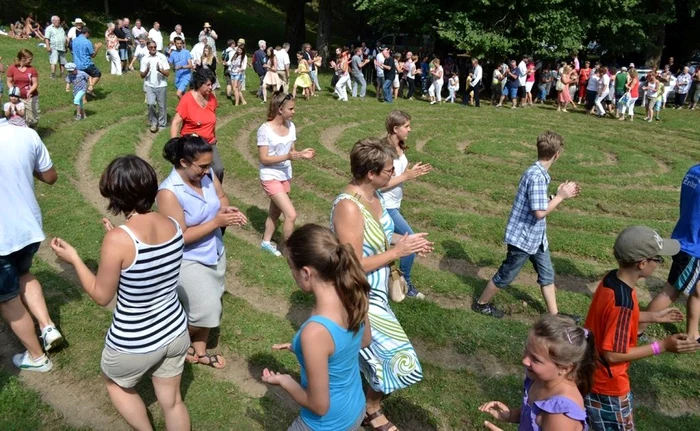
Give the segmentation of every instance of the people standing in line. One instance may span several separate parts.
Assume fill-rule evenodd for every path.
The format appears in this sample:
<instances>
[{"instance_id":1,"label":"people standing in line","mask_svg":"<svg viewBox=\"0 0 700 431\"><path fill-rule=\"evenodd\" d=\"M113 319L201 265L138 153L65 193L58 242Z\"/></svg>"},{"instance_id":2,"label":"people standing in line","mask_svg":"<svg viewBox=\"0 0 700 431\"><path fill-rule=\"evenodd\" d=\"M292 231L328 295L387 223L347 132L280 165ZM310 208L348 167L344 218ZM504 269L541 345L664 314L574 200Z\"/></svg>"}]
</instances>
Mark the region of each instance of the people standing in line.
<instances>
[{"instance_id":1,"label":"people standing in line","mask_svg":"<svg viewBox=\"0 0 700 431\"><path fill-rule=\"evenodd\" d=\"M235 106L247 104L241 87L245 76L245 71L248 64L247 57L245 51L245 45L238 45L232 58L230 64L231 81L233 85L234 95L234 102Z\"/></svg>"},{"instance_id":2,"label":"people standing in line","mask_svg":"<svg viewBox=\"0 0 700 431\"><path fill-rule=\"evenodd\" d=\"M225 289L224 284L226 265L226 256L222 235L222 227L246 225L248 219L236 208L231 206L212 168L213 159L212 155L213 147L201 137L192 134L169 139L164 148L163 155L173 166L171 173L159 186L156 201L158 212L177 221L183 231L184 243L184 253L176 292L187 316L191 345L187 350L186 361L219 369L223 368L226 362L222 354L213 354L207 351L207 341L211 329L219 326L222 314L222 297Z\"/></svg>"},{"instance_id":3,"label":"people standing in line","mask_svg":"<svg viewBox=\"0 0 700 431\"><path fill-rule=\"evenodd\" d=\"M116 27L114 23L111 22L107 24L107 28L105 32L105 42L107 57L107 59L110 65L110 74L115 75L121 75L122 73L121 63L118 50L119 48L119 42L118 38L114 32Z\"/></svg>"},{"instance_id":4,"label":"people standing in line","mask_svg":"<svg viewBox=\"0 0 700 431\"><path fill-rule=\"evenodd\" d=\"M359 98L364 98L366 94L366 81L362 72L364 66L369 63L370 59L363 59L362 48L356 48L351 61L352 96L353 98L358 97L358 85L360 89L359 94Z\"/></svg>"},{"instance_id":5,"label":"people standing in line","mask_svg":"<svg viewBox=\"0 0 700 431\"><path fill-rule=\"evenodd\" d=\"M158 52L163 52L164 47L162 34L160 30L160 23L156 21L153 23L153 27L148 31L148 38L156 43L156 48Z\"/></svg>"},{"instance_id":6,"label":"people standing in line","mask_svg":"<svg viewBox=\"0 0 700 431\"><path fill-rule=\"evenodd\" d=\"M686 334L680 333L671 335L662 340L637 347L639 322L649 323L678 322L684 318L675 307L655 312L640 312L636 286L640 279L650 277L663 260L663 256L675 256L681 248L677 240L663 238L650 228L642 226L633 226L622 231L615 241L613 249L618 268L607 273L596 288L584 325L594 336L599 359L596 363L593 386L584 399L591 431L624 430L634 430L633 401L628 370L633 361L667 352L680 353L691 353L700 349L700 344Z\"/></svg>"},{"instance_id":7,"label":"people standing in line","mask_svg":"<svg viewBox=\"0 0 700 431\"><path fill-rule=\"evenodd\" d=\"M505 86L507 81L507 77L506 73L509 67L505 64L501 64L500 66L495 68L492 74L491 89L491 100L492 106L497 107L502 107L503 102L507 96L507 90Z\"/></svg>"},{"instance_id":8,"label":"people standing in line","mask_svg":"<svg viewBox=\"0 0 700 431\"><path fill-rule=\"evenodd\" d=\"M65 31L60 25L60 18L55 15L51 17L51 25L47 27L44 33L45 37L46 50L49 54L49 60L51 71L51 78L55 80L57 65L59 68L59 77L63 77L64 67L67 61L66 58L66 43L67 37Z\"/></svg>"},{"instance_id":9,"label":"people standing in line","mask_svg":"<svg viewBox=\"0 0 700 431\"><path fill-rule=\"evenodd\" d=\"M432 77L432 84L429 90L430 100L431 105L442 102L442 89L444 81L444 73L443 68L440 64L439 58L435 58L431 63L430 73Z\"/></svg>"},{"instance_id":10,"label":"people standing in line","mask_svg":"<svg viewBox=\"0 0 700 431\"><path fill-rule=\"evenodd\" d=\"M289 93L290 60L288 53L290 48L289 43L284 43L281 48L278 45L274 51L274 54L277 60L277 73L282 83L282 87L284 92Z\"/></svg>"},{"instance_id":11,"label":"people standing in line","mask_svg":"<svg viewBox=\"0 0 700 431\"><path fill-rule=\"evenodd\" d=\"M540 286L549 314L557 314L556 289L554 282L555 273L551 260L546 228L546 217L558 207L564 200L575 197L579 194L580 188L575 182L567 181L559 185L556 194L550 199L547 194L550 181L549 169L561 156L564 143L562 136L552 131L545 131L537 137L537 162L530 166L521 177L505 232L505 241L508 249L506 258L477 300L473 303L472 308L475 312L498 318L504 317L504 312L494 306L491 301L500 290L507 287L515 279L527 260L531 261L538 276L536 281Z\"/></svg>"},{"instance_id":12,"label":"people standing in line","mask_svg":"<svg viewBox=\"0 0 700 431\"><path fill-rule=\"evenodd\" d=\"M190 52L185 47L184 40L177 35L173 40L175 45L175 49L171 51L168 60L175 72L175 81L176 95L180 100L186 92L192 78L192 74L194 66Z\"/></svg>"},{"instance_id":13,"label":"people standing in line","mask_svg":"<svg viewBox=\"0 0 700 431\"><path fill-rule=\"evenodd\" d=\"M480 90L483 86L482 82L483 80L483 70L477 58L473 58L472 61L473 72L472 80L470 84L469 88L467 88L467 95L469 92L473 92L474 102L474 107L480 107L480 100L479 96ZM468 97L464 97L461 105L468 105Z\"/></svg>"},{"instance_id":14,"label":"people standing in line","mask_svg":"<svg viewBox=\"0 0 700 431\"><path fill-rule=\"evenodd\" d=\"M151 133L156 133L158 129L167 127L167 81L170 71L170 67L167 59L164 54L158 51L156 42L149 40L147 44L149 54L142 59L140 67L140 75L144 79L150 127Z\"/></svg>"},{"instance_id":15,"label":"people standing in line","mask_svg":"<svg viewBox=\"0 0 700 431\"><path fill-rule=\"evenodd\" d=\"M370 346L362 349L360 353L360 366L368 384L366 395L366 416L362 425L392 431L397 429L387 418L381 408L381 400L389 394L417 383L423 379L422 369L415 351L389 304L389 265L397 259L416 253L420 255L432 252L433 244L426 239L426 233L406 235L394 241L394 222L385 207L383 199L378 191L388 184L394 172L393 162L398 157L393 147L377 138L367 138L356 143L350 153L350 160L352 179L334 201L330 219L331 227L341 244L350 244L361 264L371 288L369 295L369 317L372 339Z\"/></svg>"},{"instance_id":16,"label":"people standing in line","mask_svg":"<svg viewBox=\"0 0 700 431\"><path fill-rule=\"evenodd\" d=\"M108 222L104 223L107 232L102 243L100 264L96 275L85 265L75 249L63 239L55 238L51 241L51 247L59 259L74 266L84 291L99 305L106 306L117 296L112 322L107 334L101 360L101 368L111 401L119 413L132 428L140 430L151 429L147 408L134 386L146 375L150 373L158 402L162 407L167 430L190 430L190 419L180 391L180 387L186 353L190 343L185 312L178 299L176 289L182 261L184 243L182 229L176 220L151 211L158 189L156 172L148 163L136 156L118 157L107 166L100 180L100 193L109 200L108 210L114 214L124 214L127 222L115 228Z\"/></svg>"},{"instance_id":17,"label":"people standing in line","mask_svg":"<svg viewBox=\"0 0 700 431\"><path fill-rule=\"evenodd\" d=\"M518 429L531 431L550 430L566 430L587 431L586 416L584 398L593 384L593 374L597 358L594 337L588 330L580 327L569 317L546 315L538 320L530 330L521 363L526 367L522 406L513 410L500 401L492 401L479 406L479 411L487 413L500 421L520 424ZM484 425L487 429L494 430L501 429L487 420Z\"/></svg>"},{"instance_id":18,"label":"people standing in line","mask_svg":"<svg viewBox=\"0 0 700 431\"><path fill-rule=\"evenodd\" d=\"M72 49L74 61L78 69L87 73L90 77L90 83L87 89L87 94L94 97L94 88L100 80L101 76L101 72L94 64L92 59L96 56L102 46L102 42L98 42L93 45L89 40L90 29L84 25L80 34L72 42Z\"/></svg>"},{"instance_id":19,"label":"people standing in line","mask_svg":"<svg viewBox=\"0 0 700 431\"><path fill-rule=\"evenodd\" d=\"M259 168L260 172L259 178L263 189L270 199L270 205L261 244L261 249L278 257L282 255L271 241L279 222L280 215L284 215L284 221L282 231L282 240L286 240L292 234L297 214L289 195L291 190L292 170L292 161L301 160L311 160L316 152L310 147L298 152L295 148L297 139L295 124L291 121L294 115L296 102L291 94L278 91L272 95L268 108L267 121L258 128L257 135L257 143L260 162Z\"/></svg>"},{"instance_id":20,"label":"people standing in line","mask_svg":"<svg viewBox=\"0 0 700 431\"><path fill-rule=\"evenodd\" d=\"M636 69L631 69L629 72L629 77L628 81L626 85L627 93L627 98L626 103L621 104L619 121L625 121L625 116L626 110L630 111L629 112L630 122L632 122L634 117L634 110L636 102L639 96L639 83L638 73Z\"/></svg>"},{"instance_id":21,"label":"people standing in line","mask_svg":"<svg viewBox=\"0 0 700 431\"><path fill-rule=\"evenodd\" d=\"M34 188L34 178L53 186L58 177L47 149L37 133L32 129L10 125L5 118L0 118L0 144L4 150L0 161L0 193L0 199L3 203L0 209L0 285L0 313L26 350L12 357L13 364L22 370L46 372L51 370L53 365L46 353L61 344L63 337L50 318L40 283L30 271L33 258L45 236L42 227L42 218ZM32 316L37 319L41 332L41 337L37 338Z\"/></svg>"},{"instance_id":22,"label":"people standing in line","mask_svg":"<svg viewBox=\"0 0 700 431\"><path fill-rule=\"evenodd\" d=\"M411 116L406 112L395 110L388 115L385 124L387 135L385 139L387 144L394 148L398 157L393 160L394 172L391 179L381 190L386 209L394 224L394 234L401 235L414 235L413 230L400 212L401 205L403 198L403 189L404 183L418 178L430 172L432 168L431 164L416 163L410 168L405 153L408 148L406 141L411 130ZM416 255L414 253L400 258L399 268L403 274L408 288L406 296L424 300L426 296L416 288L411 277L412 269Z\"/></svg>"},{"instance_id":23,"label":"people standing in line","mask_svg":"<svg viewBox=\"0 0 700 431\"><path fill-rule=\"evenodd\" d=\"M302 324L290 343L272 345L273 350L287 350L295 354L301 367L301 384L287 374L283 374L264 368L261 379L268 384L281 386L301 407L300 415L291 426L290 430L312 430L321 431L358 430L365 416L365 396L363 392L358 357L361 348L366 348L371 342L370 324L367 317L369 286L361 265L350 244L341 244L329 228L308 224L296 230L285 242L285 254L294 279L301 290L315 296L315 305L309 318Z\"/></svg>"},{"instance_id":24,"label":"people standing in line","mask_svg":"<svg viewBox=\"0 0 700 431\"><path fill-rule=\"evenodd\" d=\"M223 184L224 168L218 149L216 134L216 111L218 107L218 99L214 96L212 80L216 77L211 70L203 69L198 69L193 74L191 85L191 90L186 92L180 99L171 123L170 132L171 138L195 134L205 140L212 148L212 160L211 167L219 182Z\"/></svg>"},{"instance_id":25,"label":"people standing in line","mask_svg":"<svg viewBox=\"0 0 700 431\"><path fill-rule=\"evenodd\" d=\"M85 72L77 70L75 63L67 63L65 68L67 73L66 80L66 92L70 92L70 86L73 85L73 103L76 107L76 111L75 120L78 121L86 118L86 112L85 114L84 104L86 100L86 93L89 82L89 76Z\"/></svg>"},{"instance_id":26,"label":"people standing in line","mask_svg":"<svg viewBox=\"0 0 700 431\"><path fill-rule=\"evenodd\" d=\"M38 89L39 83L39 73L32 65L33 56L32 52L26 49L21 49L18 53L13 65L8 68L6 75L6 82L8 89L14 87L19 88L20 97L25 109L25 120L28 127L36 128L39 120L39 93Z\"/></svg>"}]
</instances>

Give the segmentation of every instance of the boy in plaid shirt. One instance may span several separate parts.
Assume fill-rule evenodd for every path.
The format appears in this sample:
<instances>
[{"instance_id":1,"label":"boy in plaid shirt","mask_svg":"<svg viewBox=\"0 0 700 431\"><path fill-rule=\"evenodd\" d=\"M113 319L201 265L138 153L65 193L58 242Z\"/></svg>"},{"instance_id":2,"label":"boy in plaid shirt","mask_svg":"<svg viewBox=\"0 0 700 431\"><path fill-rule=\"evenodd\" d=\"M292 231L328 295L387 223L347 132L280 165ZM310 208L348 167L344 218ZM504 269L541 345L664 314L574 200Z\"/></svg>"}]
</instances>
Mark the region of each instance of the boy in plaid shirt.
<instances>
[{"instance_id":1,"label":"boy in plaid shirt","mask_svg":"<svg viewBox=\"0 0 700 431\"><path fill-rule=\"evenodd\" d=\"M538 276L538 280L549 314L558 314L555 294L554 271L550 255L546 233L546 216L551 212L564 200L578 195L580 189L576 183L567 181L558 186L556 195L549 198L547 193L550 180L548 172L553 163L559 159L564 144L562 136L552 131L545 131L538 136L537 141L538 160L524 172L521 178L505 232L505 241L508 247L506 258L477 301L473 304L472 309L477 312L499 318L505 314L490 302L499 290L508 286L518 274L527 260L532 262Z\"/></svg>"}]
</instances>

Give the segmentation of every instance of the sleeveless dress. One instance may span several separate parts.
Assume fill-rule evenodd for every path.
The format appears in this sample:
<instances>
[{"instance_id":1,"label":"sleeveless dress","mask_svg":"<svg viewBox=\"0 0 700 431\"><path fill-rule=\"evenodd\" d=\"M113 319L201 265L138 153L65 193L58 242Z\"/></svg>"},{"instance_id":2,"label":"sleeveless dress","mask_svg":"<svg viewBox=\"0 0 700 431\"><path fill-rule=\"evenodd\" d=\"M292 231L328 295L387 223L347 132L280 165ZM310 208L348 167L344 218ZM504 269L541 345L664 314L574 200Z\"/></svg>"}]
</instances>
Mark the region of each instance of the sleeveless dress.
<instances>
[{"instance_id":1,"label":"sleeveless dress","mask_svg":"<svg viewBox=\"0 0 700 431\"><path fill-rule=\"evenodd\" d=\"M581 422L583 431L588 431L588 426L586 422L586 414L585 410L569 398L562 396L555 396L529 404L529 391L533 383L531 379L526 377L524 384L524 393L518 431L539 431L540 429L536 422L536 416L542 412L552 414L562 414L574 420Z\"/></svg>"},{"instance_id":2,"label":"sleeveless dress","mask_svg":"<svg viewBox=\"0 0 700 431\"><path fill-rule=\"evenodd\" d=\"M307 88L311 87L312 83L309 73L309 69L307 64L300 62L298 66L298 71L299 75L295 81L295 86L303 88Z\"/></svg>"},{"instance_id":3,"label":"sleeveless dress","mask_svg":"<svg viewBox=\"0 0 700 431\"><path fill-rule=\"evenodd\" d=\"M360 350L360 367L372 389L385 394L410 386L422 380L422 369L415 351L408 338L389 305L388 298L389 267L386 265L366 274L371 287L369 298L369 317L372 339L370 346ZM379 195L382 206L382 214L379 223L357 198L347 193L341 193L334 201L331 216L331 227L333 231L333 210L340 201L348 199L358 205L364 219L363 258L386 252L386 242L390 242L394 229L394 224L385 207L383 198Z\"/></svg>"}]
</instances>

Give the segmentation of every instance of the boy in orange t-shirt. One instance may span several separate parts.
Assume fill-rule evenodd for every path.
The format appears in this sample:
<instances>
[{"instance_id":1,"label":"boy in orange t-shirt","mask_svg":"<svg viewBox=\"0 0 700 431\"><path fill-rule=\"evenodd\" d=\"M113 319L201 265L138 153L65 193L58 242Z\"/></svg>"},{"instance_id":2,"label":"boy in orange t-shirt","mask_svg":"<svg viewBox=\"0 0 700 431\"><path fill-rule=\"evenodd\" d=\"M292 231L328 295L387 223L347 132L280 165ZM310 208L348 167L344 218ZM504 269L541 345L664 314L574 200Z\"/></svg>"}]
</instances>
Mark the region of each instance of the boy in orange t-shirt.
<instances>
[{"instance_id":1,"label":"boy in orange t-shirt","mask_svg":"<svg viewBox=\"0 0 700 431\"><path fill-rule=\"evenodd\" d=\"M614 253L620 267L610 272L602 279L595 292L584 326L593 333L599 357L594 374L594 382L591 392L584 398L589 425L592 431L634 430L632 399L628 371L631 361L666 352L690 353L700 349L700 345L685 334L676 334L644 346L637 346L638 323L654 322L659 323L682 321L683 317L677 308L669 308L656 312L640 312L635 287L640 278L650 277L663 260L662 256L673 256L681 250L678 241L671 239L663 239L652 229L642 226L635 226L624 229L615 240Z\"/></svg>"}]
</instances>

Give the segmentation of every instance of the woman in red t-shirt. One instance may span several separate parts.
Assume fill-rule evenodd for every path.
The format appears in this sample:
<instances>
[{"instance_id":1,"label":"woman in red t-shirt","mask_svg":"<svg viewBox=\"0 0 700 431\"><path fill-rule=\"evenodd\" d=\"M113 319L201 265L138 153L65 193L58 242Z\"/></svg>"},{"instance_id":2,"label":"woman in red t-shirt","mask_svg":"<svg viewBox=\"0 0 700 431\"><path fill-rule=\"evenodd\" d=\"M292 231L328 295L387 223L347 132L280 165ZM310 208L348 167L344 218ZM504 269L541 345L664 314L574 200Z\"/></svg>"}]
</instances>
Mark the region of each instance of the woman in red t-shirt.
<instances>
[{"instance_id":1,"label":"woman in red t-shirt","mask_svg":"<svg viewBox=\"0 0 700 431\"><path fill-rule=\"evenodd\" d=\"M216 176L222 183L224 168L216 145L217 141L215 133L216 121L216 110L218 106L218 102L212 91L212 86L216 77L210 69L201 68L194 71L191 83L192 90L185 93L179 102L171 126L171 138L192 134L196 134L212 145L213 153L212 167Z\"/></svg>"},{"instance_id":2,"label":"woman in red t-shirt","mask_svg":"<svg viewBox=\"0 0 700 431\"><path fill-rule=\"evenodd\" d=\"M14 65L9 68L6 75L6 81L8 89L14 86L19 88L20 92L20 98L25 106L25 121L29 127L36 127L38 120L38 72L31 64L33 57L32 52L26 49L23 49L18 52Z\"/></svg>"},{"instance_id":3,"label":"woman in red t-shirt","mask_svg":"<svg viewBox=\"0 0 700 431\"><path fill-rule=\"evenodd\" d=\"M625 116L626 110L629 110L630 121L633 121L635 104L639 96L639 82L638 73L636 69L632 68L629 73L629 77L628 81L625 86L627 90L627 98L626 103L622 104L621 109L621 114L622 114L619 118L620 121L625 121Z\"/></svg>"}]
</instances>

